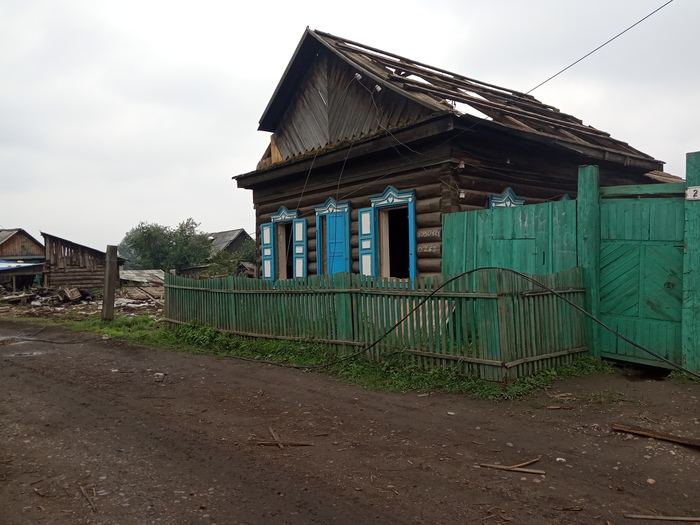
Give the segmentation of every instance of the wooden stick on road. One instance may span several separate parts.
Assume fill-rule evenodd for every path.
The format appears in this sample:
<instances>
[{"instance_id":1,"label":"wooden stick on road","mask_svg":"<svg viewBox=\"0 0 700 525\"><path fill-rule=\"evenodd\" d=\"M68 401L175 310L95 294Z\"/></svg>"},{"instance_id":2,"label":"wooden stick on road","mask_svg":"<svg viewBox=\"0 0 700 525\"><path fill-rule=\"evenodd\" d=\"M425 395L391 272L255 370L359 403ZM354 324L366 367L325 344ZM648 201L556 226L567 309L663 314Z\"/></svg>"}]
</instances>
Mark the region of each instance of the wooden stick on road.
<instances>
[{"instance_id":1,"label":"wooden stick on road","mask_svg":"<svg viewBox=\"0 0 700 525\"><path fill-rule=\"evenodd\" d=\"M654 515L646 515L624 514L623 517L630 519L657 520L658 521L672 521L689 522L693 522L700 523L700 517L677 517Z\"/></svg>"},{"instance_id":2,"label":"wooden stick on road","mask_svg":"<svg viewBox=\"0 0 700 525\"><path fill-rule=\"evenodd\" d=\"M83 495L86 499L90 505L93 512L97 512L96 508L94 504L83 487L82 485L79 485L80 490Z\"/></svg>"},{"instance_id":3,"label":"wooden stick on road","mask_svg":"<svg viewBox=\"0 0 700 525\"><path fill-rule=\"evenodd\" d=\"M482 467L497 469L524 473L545 475L546 472L542 470L513 467L501 465L491 464L480 464L481 468Z\"/></svg>"},{"instance_id":4,"label":"wooden stick on road","mask_svg":"<svg viewBox=\"0 0 700 525\"><path fill-rule=\"evenodd\" d=\"M693 447L700 448L700 439L689 438L667 434L664 434L656 431L614 422L612 425L612 429L616 431L640 435L651 438L673 442Z\"/></svg>"}]
</instances>

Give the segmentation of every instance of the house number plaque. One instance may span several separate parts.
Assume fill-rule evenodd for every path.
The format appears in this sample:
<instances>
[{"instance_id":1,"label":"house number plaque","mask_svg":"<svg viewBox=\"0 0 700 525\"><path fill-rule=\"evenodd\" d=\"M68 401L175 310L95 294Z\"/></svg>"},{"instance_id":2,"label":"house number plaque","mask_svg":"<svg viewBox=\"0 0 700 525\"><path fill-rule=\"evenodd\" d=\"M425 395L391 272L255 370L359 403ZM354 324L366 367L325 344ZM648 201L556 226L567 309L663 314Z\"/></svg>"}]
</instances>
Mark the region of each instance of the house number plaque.
<instances>
[{"instance_id":1,"label":"house number plaque","mask_svg":"<svg viewBox=\"0 0 700 525\"><path fill-rule=\"evenodd\" d=\"M700 186L691 186L693 187L688 187L686 190L686 195L685 199L688 200L700 200Z\"/></svg>"}]
</instances>

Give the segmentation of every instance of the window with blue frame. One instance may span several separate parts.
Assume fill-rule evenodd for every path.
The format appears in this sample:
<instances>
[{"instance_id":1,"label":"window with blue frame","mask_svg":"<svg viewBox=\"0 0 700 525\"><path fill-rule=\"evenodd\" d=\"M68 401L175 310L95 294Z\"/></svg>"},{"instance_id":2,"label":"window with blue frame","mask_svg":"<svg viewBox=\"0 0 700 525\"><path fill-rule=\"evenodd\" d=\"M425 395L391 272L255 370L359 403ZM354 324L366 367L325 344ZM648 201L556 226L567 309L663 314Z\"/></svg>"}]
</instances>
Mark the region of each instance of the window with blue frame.
<instances>
[{"instance_id":1,"label":"window with blue frame","mask_svg":"<svg viewBox=\"0 0 700 525\"><path fill-rule=\"evenodd\" d=\"M490 209L504 207L509 207L522 206L525 202L525 198L517 197L514 191L509 187L504 190L500 195L490 195L488 198L488 208Z\"/></svg>"},{"instance_id":2,"label":"window with blue frame","mask_svg":"<svg viewBox=\"0 0 700 525\"><path fill-rule=\"evenodd\" d=\"M417 277L417 263L415 209L415 192L411 190L399 191L389 185L382 194L370 197L371 207L359 210L358 217L360 273L366 275L379 275L384 277L413 278Z\"/></svg>"},{"instance_id":3,"label":"window with blue frame","mask_svg":"<svg viewBox=\"0 0 700 525\"><path fill-rule=\"evenodd\" d=\"M331 274L343 272L350 272L351 268L350 251L350 206L348 202L337 203L334 199L328 198L324 205L315 207L316 219L317 274Z\"/></svg>"},{"instance_id":4,"label":"window with blue frame","mask_svg":"<svg viewBox=\"0 0 700 525\"><path fill-rule=\"evenodd\" d=\"M262 224L260 228L262 263L262 278L268 280L281 280L299 277L307 277L307 239L306 232L307 228L306 219L300 219L296 210L289 211L283 206L275 213L270 216L271 222Z\"/></svg>"}]
</instances>

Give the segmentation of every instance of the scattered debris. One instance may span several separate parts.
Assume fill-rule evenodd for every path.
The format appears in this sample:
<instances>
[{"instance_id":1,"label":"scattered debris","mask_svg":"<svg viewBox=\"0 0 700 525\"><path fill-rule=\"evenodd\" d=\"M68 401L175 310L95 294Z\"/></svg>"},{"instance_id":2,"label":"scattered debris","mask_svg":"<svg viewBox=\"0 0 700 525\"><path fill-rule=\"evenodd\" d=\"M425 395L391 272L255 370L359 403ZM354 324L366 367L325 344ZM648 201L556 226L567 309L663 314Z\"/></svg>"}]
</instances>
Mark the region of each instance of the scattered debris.
<instances>
[{"instance_id":1,"label":"scattered debris","mask_svg":"<svg viewBox=\"0 0 700 525\"><path fill-rule=\"evenodd\" d=\"M98 293L76 287L65 287L58 289L46 288L38 285L20 292L11 292L0 284L0 314L12 316L58 318L71 314L88 315L99 313L102 306L101 297ZM115 308L125 311L134 310L158 314L162 311L164 304L164 286L136 286L124 287L117 291L117 297L115 301Z\"/></svg>"},{"instance_id":2,"label":"scattered debris","mask_svg":"<svg viewBox=\"0 0 700 525\"><path fill-rule=\"evenodd\" d=\"M59 296L65 297L65 301L74 301L79 299L83 296L77 287L73 287L69 288L63 288L58 291Z\"/></svg>"},{"instance_id":3,"label":"scattered debris","mask_svg":"<svg viewBox=\"0 0 700 525\"><path fill-rule=\"evenodd\" d=\"M700 448L700 439L690 438L661 433L653 430L646 429L639 427L631 426L619 423L612 423L612 430L640 435L660 440L669 441L693 447Z\"/></svg>"}]
</instances>

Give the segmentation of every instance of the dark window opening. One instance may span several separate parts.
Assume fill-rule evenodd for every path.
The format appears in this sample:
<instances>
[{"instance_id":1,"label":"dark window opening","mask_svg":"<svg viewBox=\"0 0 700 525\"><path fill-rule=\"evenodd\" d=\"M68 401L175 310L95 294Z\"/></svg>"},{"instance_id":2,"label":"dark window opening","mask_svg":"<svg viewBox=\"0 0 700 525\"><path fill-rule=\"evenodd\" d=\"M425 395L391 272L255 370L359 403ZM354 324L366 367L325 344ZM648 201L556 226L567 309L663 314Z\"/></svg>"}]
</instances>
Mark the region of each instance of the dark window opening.
<instances>
[{"instance_id":1,"label":"dark window opening","mask_svg":"<svg viewBox=\"0 0 700 525\"><path fill-rule=\"evenodd\" d=\"M386 238L382 239L381 248L386 251L386 256L383 260L385 266L382 270L382 275L387 275L388 269L388 276L398 278L410 278L409 238L408 207L401 207L399 208L390 208L385 211L386 229L382 229L386 234Z\"/></svg>"},{"instance_id":2,"label":"dark window opening","mask_svg":"<svg viewBox=\"0 0 700 525\"><path fill-rule=\"evenodd\" d=\"M320 249L322 256L322 258L320 262L323 275L324 274L328 274L328 268L327 229L327 222L325 216L321 216L319 221L320 231L320 246L317 246L317 254Z\"/></svg>"}]
</instances>

